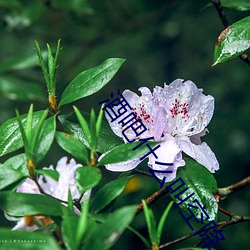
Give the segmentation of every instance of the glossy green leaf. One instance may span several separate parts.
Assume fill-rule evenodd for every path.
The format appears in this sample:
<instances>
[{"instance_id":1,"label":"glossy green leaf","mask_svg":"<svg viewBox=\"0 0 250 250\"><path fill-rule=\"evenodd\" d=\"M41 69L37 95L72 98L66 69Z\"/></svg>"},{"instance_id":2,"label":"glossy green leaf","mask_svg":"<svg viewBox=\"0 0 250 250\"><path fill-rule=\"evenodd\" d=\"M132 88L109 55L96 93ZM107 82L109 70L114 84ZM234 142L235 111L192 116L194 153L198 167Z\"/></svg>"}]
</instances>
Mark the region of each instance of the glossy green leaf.
<instances>
[{"instance_id":1,"label":"glossy green leaf","mask_svg":"<svg viewBox=\"0 0 250 250\"><path fill-rule=\"evenodd\" d=\"M122 162L138 158L144 155L149 152L149 147L148 149L147 144L153 148L159 143L155 142L150 142L145 143L135 150L132 149L134 148L141 143L143 142L139 141L136 141L138 142L134 142L126 144L120 145L116 147L109 152L102 158L98 164L98 166L104 165L107 164Z\"/></svg>"},{"instance_id":2,"label":"glossy green leaf","mask_svg":"<svg viewBox=\"0 0 250 250\"><path fill-rule=\"evenodd\" d=\"M170 211L171 208L173 204L173 201L171 201L166 208L163 214L162 215L157 228L157 244L160 244L161 237L163 228L166 220Z\"/></svg>"},{"instance_id":3,"label":"glossy green leaf","mask_svg":"<svg viewBox=\"0 0 250 250\"><path fill-rule=\"evenodd\" d=\"M63 214L63 210L67 208L66 207L56 200L48 196L47 196L36 194L18 193L12 192L1 192L0 195L0 208L5 212L12 216L16 216L35 215L41 214L55 216L62 216Z\"/></svg>"},{"instance_id":4,"label":"glossy green leaf","mask_svg":"<svg viewBox=\"0 0 250 250\"><path fill-rule=\"evenodd\" d=\"M98 66L82 72L75 77L69 84L63 92L59 106L61 106L75 101L82 98L86 97L95 93L105 86L114 76L125 60L120 58L112 58L106 60Z\"/></svg>"},{"instance_id":5,"label":"glossy green leaf","mask_svg":"<svg viewBox=\"0 0 250 250\"><path fill-rule=\"evenodd\" d=\"M218 39L215 46L214 57L214 62L213 66L219 63L225 62L231 59L236 57L241 54L245 51L250 47L250 16L249 16L245 18L244 18L228 27L223 31L222 32L218 38Z\"/></svg>"},{"instance_id":6,"label":"glossy green leaf","mask_svg":"<svg viewBox=\"0 0 250 250\"><path fill-rule=\"evenodd\" d=\"M96 149L97 138L96 137L96 115L94 109L91 109L90 118L90 124L89 128L90 127L91 143L91 149L95 151Z\"/></svg>"},{"instance_id":7,"label":"glossy green leaf","mask_svg":"<svg viewBox=\"0 0 250 250\"><path fill-rule=\"evenodd\" d=\"M79 220L78 216L72 216L64 218L64 219L62 223L62 231L64 242L67 248L67 249L72 250L77 250L77 244L76 239L77 227Z\"/></svg>"},{"instance_id":8,"label":"glossy green leaf","mask_svg":"<svg viewBox=\"0 0 250 250\"><path fill-rule=\"evenodd\" d=\"M156 223L154 215L151 209L149 209L145 201L143 200L142 199L143 209L144 213L148 229L148 231L150 239L152 245L155 244L157 244L157 238Z\"/></svg>"},{"instance_id":9,"label":"glossy green leaf","mask_svg":"<svg viewBox=\"0 0 250 250\"><path fill-rule=\"evenodd\" d=\"M45 92L42 87L38 84L28 82L12 77L1 76L3 77L0 77L0 93L7 98L11 100L20 101L26 101L24 102L31 101L46 101Z\"/></svg>"},{"instance_id":10,"label":"glossy green leaf","mask_svg":"<svg viewBox=\"0 0 250 250\"><path fill-rule=\"evenodd\" d=\"M223 7L225 7L233 9L240 11L246 11L250 10L250 1L248 0L221 0L221 3Z\"/></svg>"},{"instance_id":11,"label":"glossy green leaf","mask_svg":"<svg viewBox=\"0 0 250 250\"><path fill-rule=\"evenodd\" d=\"M39 138L37 153L37 160L38 162L42 160L46 155L50 148L53 142L55 136L56 126L56 117L54 116L46 120L45 121L42 128L41 134Z\"/></svg>"},{"instance_id":12,"label":"glossy green leaf","mask_svg":"<svg viewBox=\"0 0 250 250\"><path fill-rule=\"evenodd\" d=\"M97 119L96 124L96 137L97 141L98 141L100 133L103 120L103 118L104 110L102 109L104 106L104 104L103 104L100 109Z\"/></svg>"},{"instance_id":13,"label":"glossy green leaf","mask_svg":"<svg viewBox=\"0 0 250 250\"><path fill-rule=\"evenodd\" d=\"M19 125L16 117L8 120L0 126L0 156L2 156L6 154L14 151L22 147L23 143L21 135L19 128ZM42 115L44 111L37 111L39 112L34 112L33 123L33 127L37 124ZM27 115L27 114L20 116L23 124L25 126Z\"/></svg>"},{"instance_id":14,"label":"glossy green leaf","mask_svg":"<svg viewBox=\"0 0 250 250\"><path fill-rule=\"evenodd\" d=\"M137 207L135 206L127 206L122 208L118 209L108 216L104 223L98 226L94 227L93 228L90 232L86 240L86 244L84 245L83 250L96 249L100 249L105 250L111 248L112 246L118 239L125 229L131 222L134 218Z\"/></svg>"},{"instance_id":15,"label":"glossy green leaf","mask_svg":"<svg viewBox=\"0 0 250 250\"><path fill-rule=\"evenodd\" d=\"M17 170L25 175L29 176L29 172L26 165L26 157L25 153L21 153L23 154L16 155L12 157L11 157L4 162L4 165L8 166L10 168Z\"/></svg>"},{"instance_id":16,"label":"glossy green leaf","mask_svg":"<svg viewBox=\"0 0 250 250\"><path fill-rule=\"evenodd\" d=\"M19 180L21 180L20 181L26 177L26 175L25 175L19 171L16 170L8 166L0 164L0 190L1 190L10 185L14 183Z\"/></svg>"},{"instance_id":17,"label":"glossy green leaf","mask_svg":"<svg viewBox=\"0 0 250 250\"><path fill-rule=\"evenodd\" d=\"M117 146L123 144L123 143L122 139L116 136L110 128L110 126L104 121L103 120L100 132L99 139L97 145L97 152L103 153L108 151ZM63 126L69 133L73 135L81 141L86 147L90 148L89 144L88 143L76 118L72 112L71 114L59 116L59 119ZM86 118L89 119L89 114L85 113L83 113Z\"/></svg>"},{"instance_id":18,"label":"glossy green leaf","mask_svg":"<svg viewBox=\"0 0 250 250\"><path fill-rule=\"evenodd\" d=\"M55 170L49 169L40 169L36 170L36 173L40 175L47 176L45 177L50 177L52 179L56 181L58 181L59 177L59 173Z\"/></svg>"},{"instance_id":19,"label":"glossy green leaf","mask_svg":"<svg viewBox=\"0 0 250 250\"><path fill-rule=\"evenodd\" d=\"M80 167L82 168L77 168L75 176L76 183L79 191L82 194L89 189L95 187L100 181L102 177L102 175L100 169L93 167Z\"/></svg>"},{"instance_id":20,"label":"glossy green leaf","mask_svg":"<svg viewBox=\"0 0 250 250\"><path fill-rule=\"evenodd\" d=\"M33 249L40 250L59 250L61 249L52 236L45 234L35 232L17 231L11 231L6 229L0 228L1 241L0 245L0 249L3 250L9 249L12 250L29 250Z\"/></svg>"},{"instance_id":21,"label":"glossy green leaf","mask_svg":"<svg viewBox=\"0 0 250 250\"><path fill-rule=\"evenodd\" d=\"M194 192L195 194L191 198L184 202L179 206L186 212L190 214L191 213L187 210L188 206L189 208L188 203L194 204L192 205L197 206L199 205L196 203L192 203L193 200L197 199L199 203L203 206L205 205L207 207L205 209L210 218L207 220L210 221L217 220L218 206L217 202L213 195L218 192L217 182L214 177L206 168L195 161L190 159L185 159L186 163L185 167L179 168L178 170L176 179L181 177L185 184L185 185L172 194L170 195L176 203L181 202L173 196L177 194L187 187L190 188L180 195L180 197L183 201L186 197ZM200 209L190 208L198 219L201 219L201 214ZM180 182L174 184L173 188L177 188L180 184Z\"/></svg>"},{"instance_id":22,"label":"glossy green leaf","mask_svg":"<svg viewBox=\"0 0 250 250\"><path fill-rule=\"evenodd\" d=\"M82 114L78 109L77 107L73 106L74 110L76 114L76 116L81 127L84 137L85 139L86 137L86 140L89 146L91 145L91 135L90 131L89 126L86 120Z\"/></svg>"},{"instance_id":23,"label":"glossy green leaf","mask_svg":"<svg viewBox=\"0 0 250 250\"><path fill-rule=\"evenodd\" d=\"M91 207L94 212L98 212L108 205L109 204L122 193L128 181L132 176L127 176L129 177L125 177L117 179L106 184L101 188L98 191L94 197L91 204Z\"/></svg>"},{"instance_id":24,"label":"glossy green leaf","mask_svg":"<svg viewBox=\"0 0 250 250\"><path fill-rule=\"evenodd\" d=\"M84 144L75 137L67 133L61 132L56 132L56 139L61 148L63 149L70 154L81 163L84 164L88 165L89 161L88 160L88 153L86 148Z\"/></svg>"}]
</instances>

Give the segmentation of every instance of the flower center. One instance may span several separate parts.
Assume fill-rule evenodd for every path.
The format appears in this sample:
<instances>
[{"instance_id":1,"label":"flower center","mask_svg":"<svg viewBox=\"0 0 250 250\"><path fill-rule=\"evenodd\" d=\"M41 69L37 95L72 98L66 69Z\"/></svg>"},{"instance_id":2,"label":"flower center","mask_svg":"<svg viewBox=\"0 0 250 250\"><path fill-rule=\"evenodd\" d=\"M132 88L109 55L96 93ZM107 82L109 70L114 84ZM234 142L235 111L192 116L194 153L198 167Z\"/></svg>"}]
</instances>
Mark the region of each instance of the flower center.
<instances>
[{"instance_id":1,"label":"flower center","mask_svg":"<svg viewBox=\"0 0 250 250\"><path fill-rule=\"evenodd\" d=\"M154 122L153 121L153 120L151 116L146 112L145 105L144 103L140 103L138 104L139 106L138 111L136 107L133 107L132 109L135 114L137 118L138 119L142 119L140 120L144 121L149 124Z\"/></svg>"}]
</instances>

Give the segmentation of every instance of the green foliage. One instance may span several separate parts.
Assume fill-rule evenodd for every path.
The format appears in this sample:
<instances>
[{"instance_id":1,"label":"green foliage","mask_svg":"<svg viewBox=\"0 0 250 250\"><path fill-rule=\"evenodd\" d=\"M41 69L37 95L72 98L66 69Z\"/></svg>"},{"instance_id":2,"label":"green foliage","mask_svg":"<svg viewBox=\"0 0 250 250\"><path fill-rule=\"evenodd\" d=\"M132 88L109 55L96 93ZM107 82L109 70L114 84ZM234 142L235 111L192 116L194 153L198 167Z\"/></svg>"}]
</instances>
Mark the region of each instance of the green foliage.
<instances>
[{"instance_id":1,"label":"green foliage","mask_svg":"<svg viewBox=\"0 0 250 250\"><path fill-rule=\"evenodd\" d=\"M42 126L41 132L39 128L40 133L39 140L37 147L37 161L39 162L45 157L49 150L51 146L55 136L56 128L56 118L57 117L53 116L44 121L44 123Z\"/></svg>"},{"instance_id":2,"label":"green foliage","mask_svg":"<svg viewBox=\"0 0 250 250\"><path fill-rule=\"evenodd\" d=\"M126 177L122 177L118 179L112 181L106 184L101 188L98 190L95 196L92 200L91 205L92 210L97 213L98 212L100 211L108 205L123 192L124 188L128 181L132 176L128 176Z\"/></svg>"},{"instance_id":3,"label":"green foliage","mask_svg":"<svg viewBox=\"0 0 250 250\"><path fill-rule=\"evenodd\" d=\"M65 151L69 153L82 164L88 165L89 162L88 157L88 153L86 148L84 144L81 142L75 137L74 136L67 133L61 132L56 132L56 139L61 148L65 150Z\"/></svg>"},{"instance_id":4,"label":"green foliage","mask_svg":"<svg viewBox=\"0 0 250 250\"><path fill-rule=\"evenodd\" d=\"M152 245L157 245L157 247L160 243L162 233L165 222L166 219L168 215L173 204L173 201L170 202L163 213L159 222L158 227L156 225L156 221L152 210L148 208L148 206L144 200L142 200L143 208L146 221L148 229L148 231L150 239Z\"/></svg>"},{"instance_id":5,"label":"green foliage","mask_svg":"<svg viewBox=\"0 0 250 250\"><path fill-rule=\"evenodd\" d=\"M37 65L37 57L33 52L32 54L24 56L17 56L11 57L5 60L0 62L0 72L1 74L6 73L10 71L17 70L22 70L26 69L31 68ZM48 57L47 56L44 50L41 53L44 59L45 58Z\"/></svg>"},{"instance_id":6,"label":"green foliage","mask_svg":"<svg viewBox=\"0 0 250 250\"><path fill-rule=\"evenodd\" d=\"M23 179L27 176L25 175L19 171L16 170L6 165L0 165L0 190L1 190L10 185L18 181L24 180ZM6 178L7 177L9 178Z\"/></svg>"},{"instance_id":7,"label":"green foliage","mask_svg":"<svg viewBox=\"0 0 250 250\"><path fill-rule=\"evenodd\" d=\"M2 156L11 152L15 151L23 146L23 144L19 128L19 124L17 118L12 118L3 123L0 127L0 156ZM41 118L44 111L38 111L34 113L32 123L33 128L38 122ZM21 121L24 127L25 125L26 127L27 115L28 114L25 114L20 116Z\"/></svg>"},{"instance_id":8,"label":"green foliage","mask_svg":"<svg viewBox=\"0 0 250 250\"><path fill-rule=\"evenodd\" d=\"M56 85L55 74L57 66L57 62L59 54L60 48L60 40L59 38L57 45L55 57L53 57L51 49L49 45L50 44L47 44L48 56L48 66L46 66L45 61L42 54L40 47L37 41L35 41L35 45L38 58L43 72L46 83L47 88L49 96L55 96Z\"/></svg>"},{"instance_id":9,"label":"green foliage","mask_svg":"<svg viewBox=\"0 0 250 250\"><path fill-rule=\"evenodd\" d=\"M250 47L250 17L246 17L239 21L226 28L220 35L216 43L214 54L214 63L213 65L224 62L236 57L241 54L245 51Z\"/></svg>"},{"instance_id":10,"label":"green foliage","mask_svg":"<svg viewBox=\"0 0 250 250\"><path fill-rule=\"evenodd\" d=\"M214 196L218 191L217 183L213 175L203 166L193 160L189 159L185 159L186 165L178 170L177 174L177 178L181 177L185 184L184 186L177 190L179 194L183 190L188 187L189 189L179 196L183 201L186 197L194 192L196 194L192 196L192 199L197 199L199 203L206 206L205 209L210 218L207 220L210 221L217 220L218 205ZM191 208L188 205L190 202L189 198L187 201L183 202L180 206L185 212L189 213L188 208L192 210L197 219L201 219L201 212L197 209ZM174 193L170 195L176 203L181 202L174 196L178 193ZM174 184L172 188L176 188L180 185L180 181L176 184ZM193 204L196 206L196 203Z\"/></svg>"},{"instance_id":11,"label":"green foliage","mask_svg":"<svg viewBox=\"0 0 250 250\"><path fill-rule=\"evenodd\" d=\"M93 94L95 93L105 86L114 76L125 60L118 58L112 58L104 61L103 63L96 67L82 72L75 77L69 84L63 92L59 106L62 106Z\"/></svg>"},{"instance_id":12,"label":"green foliage","mask_svg":"<svg viewBox=\"0 0 250 250\"><path fill-rule=\"evenodd\" d=\"M66 208L59 202L51 197L37 194L16 193L12 192L1 192L0 195L0 208L7 213L12 216L38 215L42 214L46 215L57 216L62 216L63 212Z\"/></svg>"},{"instance_id":13,"label":"green foliage","mask_svg":"<svg viewBox=\"0 0 250 250\"><path fill-rule=\"evenodd\" d=\"M6 249L19 250L21 249L26 250L34 249L41 250L57 250L61 249L53 238L52 236L43 234L43 233L30 232L28 233L24 231L10 231L6 229L1 228L0 231L1 238L4 239L2 243L1 241L0 248L2 250Z\"/></svg>"},{"instance_id":14,"label":"green foliage","mask_svg":"<svg viewBox=\"0 0 250 250\"><path fill-rule=\"evenodd\" d=\"M117 240L125 229L131 222L133 219L135 215L136 210L136 206L127 206L116 210L114 213L110 214L104 222L103 224L92 227L88 235L87 234L86 244L85 244L83 249L85 250L92 249L101 249L105 250L110 248Z\"/></svg>"},{"instance_id":15,"label":"green foliage","mask_svg":"<svg viewBox=\"0 0 250 250\"><path fill-rule=\"evenodd\" d=\"M96 186L100 181L102 177L100 169L93 167L81 167L76 170L76 173L75 178L79 192L82 194L89 189L90 189Z\"/></svg>"},{"instance_id":16,"label":"green foliage","mask_svg":"<svg viewBox=\"0 0 250 250\"><path fill-rule=\"evenodd\" d=\"M47 137L44 137L49 140L49 144L47 141L40 144L40 148L41 151L43 155L41 156L45 155L48 150L48 146L50 146L52 142L54 135L54 130L55 126L53 126L54 123L52 119L52 127L50 123L49 122L47 127L48 129L43 130L43 126L49 110L45 110L42 115L41 118L36 125L32 129L33 119L33 105L31 105L27 116L27 121L25 129L24 128L18 111L16 111L17 116L17 120L19 124L19 126L24 144L25 153L26 153L27 160L33 160L33 161L37 160L37 148L39 143L40 143L40 139L41 139L45 139L44 138L41 138L42 133L45 132L45 136ZM52 136L51 133L51 127L52 129Z\"/></svg>"},{"instance_id":17,"label":"green foliage","mask_svg":"<svg viewBox=\"0 0 250 250\"><path fill-rule=\"evenodd\" d=\"M42 102L45 100L45 96L42 87L39 85L29 82L18 79L11 77L3 76L1 77L0 78L0 93L7 98L11 100L22 101L38 101Z\"/></svg>"},{"instance_id":18,"label":"green foliage","mask_svg":"<svg viewBox=\"0 0 250 250\"><path fill-rule=\"evenodd\" d=\"M75 118L72 114L67 114L69 115L60 115L59 118L60 121L66 130L80 140L86 147L90 148L90 140L87 127L87 121L85 124L85 122L81 120L80 124L83 123L80 127ZM110 150L119 145L123 144L123 141L113 133L110 127L107 123L107 122L103 121L101 125L102 125L100 131L98 143L96 148L97 152L104 153ZM83 113L85 117L90 118L90 114L83 112L85 113ZM83 132L83 128L87 129L85 130L87 131ZM85 118L84 119L86 122ZM97 131L98 133L98 128Z\"/></svg>"},{"instance_id":19,"label":"green foliage","mask_svg":"<svg viewBox=\"0 0 250 250\"><path fill-rule=\"evenodd\" d=\"M233 108L230 92L237 98L236 88L240 88L249 79L243 71L233 63L233 70L228 70L226 75L218 69L216 76L204 66L209 64L210 59L206 52L211 50L217 20L207 12L207 25L198 26L200 18L204 21L203 13L197 11L203 3L191 3L192 1L176 1L174 5L167 1L155 4L154 1L113 1L115 2L93 0L90 5L87 0L56 0L44 1L0 0L0 25L2 29L0 44L1 55L0 70L0 92L3 97L1 101L1 120L9 119L0 126L0 154L1 158L0 171L0 207L9 220L10 216L47 215L53 219L53 223L39 227L36 233L30 232L12 232L0 228L0 236L8 243L0 243L0 249L59 249L64 248L76 250L103 249L125 249L134 248L131 232L137 235L144 243L147 248L158 249L164 228L175 235L175 227L182 233L181 226L166 228L166 221L173 202L169 203L161 215L156 214L164 201L159 200L154 211L143 202L144 211L149 232L150 243L144 236L143 222L134 219L138 207L121 204L136 204L144 197L155 191L154 178L148 178L145 184L128 182L132 176L125 175L115 178L115 173L110 174L104 169L100 171L99 167L107 164L118 163L138 158L148 152L148 148L144 145L133 151L140 142L126 144L114 134L109 125L103 118L103 105L97 116L92 108L90 114L80 111L74 106L74 113L67 113L70 107L63 107L60 111L57 106L56 97L62 94L59 107L78 101L76 105L86 110L86 105L95 106L117 88L137 88L147 82L150 89L158 82L169 81L178 74L185 78L207 79L205 88L211 88L217 95L219 107L223 98L223 115L230 112L230 122L214 124L210 131L220 136L227 132L230 125L230 135L218 142L216 136L210 137L218 151L222 140L224 147L224 153L231 154L227 147L237 147L240 153L247 150L247 134L237 120L237 114L247 119L248 106L242 101L248 98L246 94L240 92L240 102ZM41 168L57 161L60 151L53 144L54 136L61 148L83 165L76 170L67 187L60 184L57 191L61 191L66 187L68 194L66 201L43 194L30 194L16 193L16 188L29 176L35 181L48 176L48 185L59 180L59 171ZM205 208L211 219L217 221L218 205L214 197L218 190L216 181L211 173L202 166L192 160L186 159L186 166L178 169L177 178L181 176L190 190L180 197L184 199L191 191L196 193L195 197ZM232 25L220 35L215 49L214 64L225 62L241 54L249 48L249 16ZM22 112L27 109L26 101L39 101L42 109L46 109L45 92L40 83L42 74L33 69L37 64L37 58L34 53L30 56L34 35L41 40L53 41L59 37L63 38L65 49L57 71L60 46L60 39L54 52L47 43L47 51L42 51L36 41L35 45L39 61L43 72L49 96L50 117L47 119L47 111L33 112L33 105L27 114L10 119L15 106ZM236 10L245 11L250 9L249 1L221 0L223 6ZM123 56L129 60L119 78L114 79L119 85L103 88L114 76L124 62ZM37 167L31 177L27 167L28 159L35 159ZM113 246L125 229L131 230L117 246ZM230 12L230 20L237 20L245 14ZM221 185L228 184L233 175L219 178ZM89 69L89 65L96 65L110 55L117 58L108 59L98 66ZM45 240L46 243L21 242L21 240L37 240ZM222 154L224 158L235 163L235 159ZM21 154L18 150L24 145L26 154ZM186 212L188 200L180 207ZM230 106L224 100L226 95L230 97ZM200 213L194 208L195 217L200 218ZM224 131L215 128L227 124ZM98 153L104 154L97 164ZM182 12L181 16L175 11L181 7ZM84 200L91 192L90 201ZM227 248L227 243L222 242L222 248ZM190 39L193 30L196 39ZM87 99L79 100L93 94L97 94ZM148 142L153 148L157 142ZM65 245L60 247L53 239ZM224 164L227 168L230 172L230 164ZM78 188L79 194L72 196ZM133 221L134 229L128 225ZM179 203L173 193L172 198ZM12 52L18 55L9 57ZM65 90L63 85L69 82ZM160 218L158 225L155 218ZM187 14L191 11L197 15ZM75 77L76 72L82 72ZM56 187L48 186L51 190ZM24 53L21 57L19 51Z\"/></svg>"},{"instance_id":20,"label":"green foliage","mask_svg":"<svg viewBox=\"0 0 250 250\"><path fill-rule=\"evenodd\" d=\"M121 162L138 158L144 155L148 152L148 148L146 144L144 144L135 150L133 152L133 148L134 148L143 142L140 141L138 142L133 142L128 144L124 144L116 147L109 152L101 158L99 164L98 162L98 166L114 163ZM148 144L152 147L156 146L159 143L155 142L148 142Z\"/></svg>"}]
</instances>

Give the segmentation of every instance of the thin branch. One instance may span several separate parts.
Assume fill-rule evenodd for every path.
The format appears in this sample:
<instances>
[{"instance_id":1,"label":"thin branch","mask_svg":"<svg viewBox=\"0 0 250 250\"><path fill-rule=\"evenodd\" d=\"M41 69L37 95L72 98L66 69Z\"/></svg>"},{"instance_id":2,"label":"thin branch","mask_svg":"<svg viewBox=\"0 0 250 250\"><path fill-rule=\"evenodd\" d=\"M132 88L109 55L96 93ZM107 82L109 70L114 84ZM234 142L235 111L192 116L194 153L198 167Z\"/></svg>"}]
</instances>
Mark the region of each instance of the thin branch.
<instances>
[{"instance_id":1,"label":"thin branch","mask_svg":"<svg viewBox=\"0 0 250 250\"><path fill-rule=\"evenodd\" d=\"M234 216L235 216L235 215L223 208L219 206L218 209L220 211L231 218Z\"/></svg>"},{"instance_id":2,"label":"thin branch","mask_svg":"<svg viewBox=\"0 0 250 250\"><path fill-rule=\"evenodd\" d=\"M153 177L152 174L148 173L148 172L136 169L133 170L133 171L142 175Z\"/></svg>"},{"instance_id":3,"label":"thin branch","mask_svg":"<svg viewBox=\"0 0 250 250\"><path fill-rule=\"evenodd\" d=\"M190 234L183 236L170 242L163 244L159 246L159 250L161 248L164 248L178 243L189 238L193 236L193 233L190 233Z\"/></svg>"},{"instance_id":4,"label":"thin branch","mask_svg":"<svg viewBox=\"0 0 250 250\"><path fill-rule=\"evenodd\" d=\"M34 179L32 179L36 184L41 194L47 195L48 196L62 203L68 204L68 202L64 201L49 194L45 192L44 191L40 185L36 178Z\"/></svg>"},{"instance_id":5,"label":"thin branch","mask_svg":"<svg viewBox=\"0 0 250 250\"><path fill-rule=\"evenodd\" d=\"M227 187L223 188L219 188L218 191L219 194L222 199L229 195L230 194L240 190L250 185L250 176L247 177L240 181Z\"/></svg>"},{"instance_id":6,"label":"thin branch","mask_svg":"<svg viewBox=\"0 0 250 250\"><path fill-rule=\"evenodd\" d=\"M225 14L225 13L221 4L221 1L219 0L211 0L211 2L215 7L221 20L225 29L226 28L231 25L230 24L230 23L226 15ZM250 60L247 54L241 54L239 57L245 62L249 65L250 65Z\"/></svg>"},{"instance_id":7,"label":"thin branch","mask_svg":"<svg viewBox=\"0 0 250 250\"><path fill-rule=\"evenodd\" d=\"M146 204L149 205L153 203L160 198L169 192L170 191L168 191L164 188L161 189L157 191L147 198L145 200ZM139 205L138 203L136 215L142 211L143 209L143 205L141 202Z\"/></svg>"},{"instance_id":8,"label":"thin branch","mask_svg":"<svg viewBox=\"0 0 250 250\"><path fill-rule=\"evenodd\" d=\"M244 222L249 222L250 220L250 216L245 216L233 215L233 216L229 221L225 221L218 223L218 225L216 229L221 229L226 227L232 225ZM193 247L198 247L202 242L202 240L199 240L198 242L193 245Z\"/></svg>"},{"instance_id":9,"label":"thin branch","mask_svg":"<svg viewBox=\"0 0 250 250\"><path fill-rule=\"evenodd\" d=\"M216 229L221 229L230 225L236 224L244 222L246 222L250 221L250 216L241 216L235 215L227 211L227 215L228 215L232 218L228 221L225 221L218 223L218 225ZM168 247L170 246L178 243L192 237L195 233L199 231L198 229L197 231L193 233L193 232L191 233L176 239L170 242L168 242L159 246L159 248L163 248ZM195 247L199 246L202 242L202 240L200 240L196 243L195 243L193 247ZM206 228L201 231L202 232L208 229L206 229ZM226 211L225 209L224 211Z\"/></svg>"},{"instance_id":10,"label":"thin branch","mask_svg":"<svg viewBox=\"0 0 250 250\"><path fill-rule=\"evenodd\" d=\"M228 28L226 27L230 26L230 23L227 17L226 16L221 4L220 0L211 0L212 3L215 7L224 26L224 28Z\"/></svg>"}]
</instances>

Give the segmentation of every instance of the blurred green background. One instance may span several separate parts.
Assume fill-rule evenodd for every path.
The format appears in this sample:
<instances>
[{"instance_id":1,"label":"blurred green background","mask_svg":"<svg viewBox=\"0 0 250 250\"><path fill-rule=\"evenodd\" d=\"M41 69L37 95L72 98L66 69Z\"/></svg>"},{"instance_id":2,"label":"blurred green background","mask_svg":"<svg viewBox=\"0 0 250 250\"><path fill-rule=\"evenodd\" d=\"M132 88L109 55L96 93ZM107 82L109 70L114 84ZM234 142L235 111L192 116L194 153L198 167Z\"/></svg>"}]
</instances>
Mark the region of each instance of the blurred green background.
<instances>
[{"instance_id":1,"label":"blurred green background","mask_svg":"<svg viewBox=\"0 0 250 250\"><path fill-rule=\"evenodd\" d=\"M81 71L96 66L106 59L113 57L121 57L127 60L111 82L98 93L75 103L81 110L88 111L93 107L98 110L98 102L107 98L113 91L129 89L137 92L139 87L146 86L152 90L155 85L163 86L164 82L169 83L178 78L189 79L196 83L199 88L203 88L205 93L215 97L216 103L214 116L208 128L210 132L204 139L214 151L220 163L220 169L215 175L219 187L225 187L244 178L250 174L249 145L250 101L249 66L237 58L227 63L212 68L214 44L223 27L215 9L211 6L206 8L208 1L158 0L108 0L104 1L92 0L0 0L0 116L0 124L15 115L15 108L26 114L31 101L35 103L35 110L46 108L46 98L45 86L41 70L38 66L33 42L37 39L41 47L46 50L46 42L55 48L58 38L62 40L62 48L59 58L59 67L57 73L57 95L59 99L66 85ZM243 223L223 229L223 233L226 239L218 249L248 249L250 241L250 223ZM138 187L135 191L124 195L116 202L119 206L130 203L137 203L158 189L157 182L148 177L138 177ZM230 196L219 204L237 215L250 215L249 192L245 189ZM166 242L191 232L179 214L177 209L173 209L166 224L162 242ZM130 233L126 232L112 249L145 249L140 241ZM41 167L56 163L64 153L55 143ZM158 219L170 198L163 197L152 206ZM226 9L226 13L232 23L248 15L250 12L239 12ZM147 235L143 213L135 219L134 225L139 231ZM21 95L23 89L30 88L26 85L40 88L33 95L29 93L26 98ZM191 239L168 249L174 249L193 245L198 239ZM117 174L104 171L106 178L116 178ZM62 109L62 113L73 111L70 105ZM20 88L20 95L16 95L17 88ZM146 166L145 161L141 168ZM223 220L228 218L220 216Z\"/></svg>"}]
</instances>

